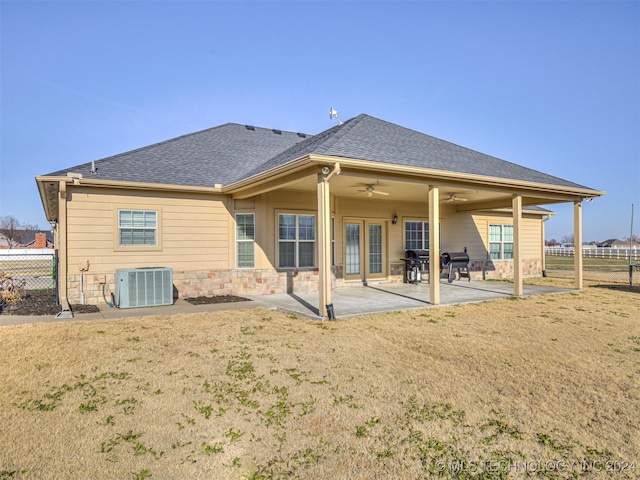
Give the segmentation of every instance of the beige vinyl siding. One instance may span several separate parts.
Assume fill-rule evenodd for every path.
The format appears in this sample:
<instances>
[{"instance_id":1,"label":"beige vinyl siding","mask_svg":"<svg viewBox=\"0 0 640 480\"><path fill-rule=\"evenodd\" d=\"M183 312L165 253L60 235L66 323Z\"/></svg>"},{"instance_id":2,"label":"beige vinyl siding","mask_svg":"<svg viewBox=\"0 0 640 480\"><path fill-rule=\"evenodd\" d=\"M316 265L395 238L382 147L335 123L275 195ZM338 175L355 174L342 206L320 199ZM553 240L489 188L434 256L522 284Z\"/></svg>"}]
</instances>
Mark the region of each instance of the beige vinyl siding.
<instances>
[{"instance_id":1,"label":"beige vinyl siding","mask_svg":"<svg viewBox=\"0 0 640 480\"><path fill-rule=\"evenodd\" d=\"M522 232L522 259L539 259L541 256L541 235L540 231L541 227L541 222L540 218L528 218L523 215Z\"/></svg>"},{"instance_id":2,"label":"beige vinyl siding","mask_svg":"<svg viewBox=\"0 0 640 480\"><path fill-rule=\"evenodd\" d=\"M489 225L495 224L500 225L513 225L513 217L508 214L461 214L446 217L446 228L443 228L443 251L462 251L464 247L467 247L470 258L474 260L487 260L489 248ZM523 259L540 259L541 245L540 235L541 221L539 216L533 216L523 215L522 230L522 251Z\"/></svg>"},{"instance_id":3,"label":"beige vinyl siding","mask_svg":"<svg viewBox=\"0 0 640 480\"><path fill-rule=\"evenodd\" d=\"M119 268L170 267L177 270L225 269L233 267L230 261L230 214L226 206L227 198L221 195L185 194L180 195L146 192L134 193L127 190L106 190L81 187L72 189L68 206L68 257L69 273L78 273L80 261L90 261L89 274L110 273ZM143 246L127 247L118 247L117 209L146 210L158 211L158 247L147 248Z\"/></svg>"},{"instance_id":4,"label":"beige vinyl siding","mask_svg":"<svg viewBox=\"0 0 640 480\"><path fill-rule=\"evenodd\" d=\"M262 219L256 218L256 228L263 228L267 235L259 237L264 239L260 245L266 255L268 264L268 268L277 268L278 233L277 229L278 213L284 213L307 214L316 216L316 243L318 238L317 229L318 225L317 214L317 194L314 192L308 192L289 190L277 190L261 196L260 201L266 203L266 218Z\"/></svg>"}]
</instances>

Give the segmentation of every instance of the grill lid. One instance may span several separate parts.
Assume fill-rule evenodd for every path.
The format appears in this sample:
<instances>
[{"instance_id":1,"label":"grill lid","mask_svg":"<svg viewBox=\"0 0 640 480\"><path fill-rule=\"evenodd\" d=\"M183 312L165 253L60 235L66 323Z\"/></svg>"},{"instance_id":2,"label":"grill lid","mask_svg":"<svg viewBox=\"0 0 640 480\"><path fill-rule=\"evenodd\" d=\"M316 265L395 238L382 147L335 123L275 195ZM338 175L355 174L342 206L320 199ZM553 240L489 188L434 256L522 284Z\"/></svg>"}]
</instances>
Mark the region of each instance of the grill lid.
<instances>
[{"instance_id":1,"label":"grill lid","mask_svg":"<svg viewBox=\"0 0 640 480\"><path fill-rule=\"evenodd\" d=\"M465 252L446 252L441 255L442 263L446 265L451 262L460 262L469 263L469 255Z\"/></svg>"},{"instance_id":2,"label":"grill lid","mask_svg":"<svg viewBox=\"0 0 640 480\"><path fill-rule=\"evenodd\" d=\"M417 249L410 249L406 250L405 254L407 258L428 258L429 256L429 250Z\"/></svg>"}]
</instances>

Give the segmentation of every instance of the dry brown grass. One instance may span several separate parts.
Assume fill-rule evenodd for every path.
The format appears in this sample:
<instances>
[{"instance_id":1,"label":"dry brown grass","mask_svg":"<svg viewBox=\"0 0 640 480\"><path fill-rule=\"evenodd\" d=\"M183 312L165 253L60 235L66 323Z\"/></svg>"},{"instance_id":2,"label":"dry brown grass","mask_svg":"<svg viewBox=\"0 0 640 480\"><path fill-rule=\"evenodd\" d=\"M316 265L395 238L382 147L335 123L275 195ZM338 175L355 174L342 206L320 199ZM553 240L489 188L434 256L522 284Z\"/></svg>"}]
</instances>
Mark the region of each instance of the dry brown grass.
<instances>
[{"instance_id":1,"label":"dry brown grass","mask_svg":"<svg viewBox=\"0 0 640 480\"><path fill-rule=\"evenodd\" d=\"M640 389L640 294L613 289L587 288L581 292L385 314L324 323L261 309L181 316L86 322L48 323L0 328L0 478L31 479L140 478L165 479L277 478L402 479L443 477L470 478L567 478L638 478L640 456L639 415Z\"/></svg>"}]
</instances>

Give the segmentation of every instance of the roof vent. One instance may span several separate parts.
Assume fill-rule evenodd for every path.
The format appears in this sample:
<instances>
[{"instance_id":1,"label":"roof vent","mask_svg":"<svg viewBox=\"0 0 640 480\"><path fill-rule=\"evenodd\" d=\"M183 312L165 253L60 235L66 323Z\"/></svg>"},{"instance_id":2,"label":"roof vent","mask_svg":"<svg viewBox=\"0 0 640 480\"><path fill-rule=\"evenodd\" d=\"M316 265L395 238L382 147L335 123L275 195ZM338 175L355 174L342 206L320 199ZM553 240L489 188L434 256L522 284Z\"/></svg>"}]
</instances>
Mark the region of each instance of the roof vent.
<instances>
[{"instance_id":1,"label":"roof vent","mask_svg":"<svg viewBox=\"0 0 640 480\"><path fill-rule=\"evenodd\" d=\"M246 129L251 131L255 131L255 127L250 125L245 125L245 127Z\"/></svg>"},{"instance_id":2,"label":"roof vent","mask_svg":"<svg viewBox=\"0 0 640 480\"><path fill-rule=\"evenodd\" d=\"M282 133L282 131L280 130L274 129L272 130L274 134L276 134L281 135Z\"/></svg>"},{"instance_id":3,"label":"roof vent","mask_svg":"<svg viewBox=\"0 0 640 480\"><path fill-rule=\"evenodd\" d=\"M303 133L297 133L298 137L305 138L307 137L307 135Z\"/></svg>"}]
</instances>

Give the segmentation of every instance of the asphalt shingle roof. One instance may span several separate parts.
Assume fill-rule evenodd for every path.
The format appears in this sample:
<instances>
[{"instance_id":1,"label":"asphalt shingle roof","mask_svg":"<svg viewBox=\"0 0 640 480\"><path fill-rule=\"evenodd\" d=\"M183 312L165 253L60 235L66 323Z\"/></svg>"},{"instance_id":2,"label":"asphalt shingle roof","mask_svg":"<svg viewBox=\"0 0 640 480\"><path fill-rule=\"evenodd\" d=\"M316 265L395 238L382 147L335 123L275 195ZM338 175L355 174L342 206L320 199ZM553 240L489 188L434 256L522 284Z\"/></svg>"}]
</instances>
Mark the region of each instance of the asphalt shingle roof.
<instances>
[{"instance_id":1,"label":"asphalt shingle roof","mask_svg":"<svg viewBox=\"0 0 640 480\"><path fill-rule=\"evenodd\" d=\"M96 161L97 173L96 178L151 183L198 186L228 185L288 163L309 154L324 155L451 172L479 175L568 187L587 188L581 185L481 153L422 133L362 114L314 136L307 136L295 133L234 124L223 125ZM91 162L48 174L65 176L67 172L77 172L91 178Z\"/></svg>"},{"instance_id":2,"label":"asphalt shingle roof","mask_svg":"<svg viewBox=\"0 0 640 480\"><path fill-rule=\"evenodd\" d=\"M375 162L444 171L487 176L570 187L587 188L581 185L491 156L403 127L366 115L359 115L339 126L326 131L292 147L249 173L249 176L265 171L277 165L286 163L306 154L316 154L365 160Z\"/></svg>"},{"instance_id":3,"label":"asphalt shingle roof","mask_svg":"<svg viewBox=\"0 0 640 480\"><path fill-rule=\"evenodd\" d=\"M48 174L48 176L63 176L70 172L81 173L84 177L110 180L179 185L212 187L216 184L230 184L243 178L247 172L264 163L277 154L308 137L302 134L229 123L220 126L186 135L145 147L95 161L97 174L90 173L91 162L85 163Z\"/></svg>"}]
</instances>

